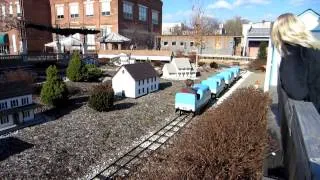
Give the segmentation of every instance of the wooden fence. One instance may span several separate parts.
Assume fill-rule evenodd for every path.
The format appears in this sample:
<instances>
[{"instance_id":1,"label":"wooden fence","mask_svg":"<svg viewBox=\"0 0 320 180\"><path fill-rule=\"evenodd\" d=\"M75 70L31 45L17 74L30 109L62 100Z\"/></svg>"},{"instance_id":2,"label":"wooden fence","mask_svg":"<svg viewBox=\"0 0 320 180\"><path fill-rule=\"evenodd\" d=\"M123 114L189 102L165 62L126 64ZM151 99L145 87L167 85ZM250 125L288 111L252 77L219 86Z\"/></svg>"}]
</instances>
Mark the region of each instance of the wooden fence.
<instances>
[{"instance_id":1,"label":"wooden fence","mask_svg":"<svg viewBox=\"0 0 320 180\"><path fill-rule=\"evenodd\" d=\"M300 101L296 101L289 98L284 90L278 85L279 99L279 107L281 127L282 140L284 155L284 164L286 169L286 173L287 179L292 180L315 180L320 179L320 116L315 107L312 103L308 102Z\"/></svg>"}]
</instances>

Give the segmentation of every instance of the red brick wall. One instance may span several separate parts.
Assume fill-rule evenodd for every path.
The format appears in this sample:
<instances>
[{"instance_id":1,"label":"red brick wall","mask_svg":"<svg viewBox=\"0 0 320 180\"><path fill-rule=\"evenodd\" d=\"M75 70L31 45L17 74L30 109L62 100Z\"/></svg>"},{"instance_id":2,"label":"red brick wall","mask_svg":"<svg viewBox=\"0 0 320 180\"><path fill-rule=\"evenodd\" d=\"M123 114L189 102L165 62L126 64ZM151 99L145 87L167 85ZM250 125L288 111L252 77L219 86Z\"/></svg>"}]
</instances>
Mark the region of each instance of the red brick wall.
<instances>
[{"instance_id":1,"label":"red brick wall","mask_svg":"<svg viewBox=\"0 0 320 180\"><path fill-rule=\"evenodd\" d=\"M37 24L45 25L50 26L51 24L51 20L50 15L51 17L50 5L49 0L23 0L23 5L22 7L24 11L24 16L27 21ZM27 43L28 51L29 53L36 52L42 52L44 49L44 44L45 44L52 41L52 37L51 33L45 31L41 31L33 29L32 30L31 28L26 30L27 38Z\"/></svg>"}]
</instances>

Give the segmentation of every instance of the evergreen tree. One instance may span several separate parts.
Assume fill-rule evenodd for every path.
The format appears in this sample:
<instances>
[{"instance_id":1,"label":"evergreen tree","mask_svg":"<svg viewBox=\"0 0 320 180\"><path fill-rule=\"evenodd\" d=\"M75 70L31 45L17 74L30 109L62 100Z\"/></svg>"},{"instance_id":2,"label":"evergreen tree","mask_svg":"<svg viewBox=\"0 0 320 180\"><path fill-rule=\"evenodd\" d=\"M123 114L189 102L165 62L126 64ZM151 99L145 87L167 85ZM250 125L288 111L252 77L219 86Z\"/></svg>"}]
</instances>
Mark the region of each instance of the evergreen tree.
<instances>
[{"instance_id":1,"label":"evergreen tree","mask_svg":"<svg viewBox=\"0 0 320 180\"><path fill-rule=\"evenodd\" d=\"M65 84L58 76L58 71L56 67L57 66L49 66L46 71L46 81L41 90L41 95L40 93L41 101L44 103L48 105L52 105L55 106L59 105L64 102L67 98L68 94L67 89Z\"/></svg>"},{"instance_id":2,"label":"evergreen tree","mask_svg":"<svg viewBox=\"0 0 320 180\"><path fill-rule=\"evenodd\" d=\"M268 44L265 42L261 42L259 48L258 57L260 60L264 60L267 59L267 48Z\"/></svg>"},{"instance_id":3,"label":"evergreen tree","mask_svg":"<svg viewBox=\"0 0 320 180\"><path fill-rule=\"evenodd\" d=\"M85 77L86 71L85 64L81 61L80 54L78 52L74 52L69 63L67 70L67 76L71 81L78 82L84 80L84 75Z\"/></svg>"}]
</instances>

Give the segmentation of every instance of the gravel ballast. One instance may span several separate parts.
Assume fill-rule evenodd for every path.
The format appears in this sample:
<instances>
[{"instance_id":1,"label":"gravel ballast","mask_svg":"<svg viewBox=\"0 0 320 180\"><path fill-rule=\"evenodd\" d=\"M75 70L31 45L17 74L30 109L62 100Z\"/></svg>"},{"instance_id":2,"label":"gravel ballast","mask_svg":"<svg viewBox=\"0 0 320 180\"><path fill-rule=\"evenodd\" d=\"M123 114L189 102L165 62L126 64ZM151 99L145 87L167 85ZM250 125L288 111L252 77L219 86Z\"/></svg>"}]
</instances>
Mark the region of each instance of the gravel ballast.
<instances>
[{"instance_id":1,"label":"gravel ballast","mask_svg":"<svg viewBox=\"0 0 320 180\"><path fill-rule=\"evenodd\" d=\"M85 103L69 110L64 110L62 114L56 115L60 118L54 119L47 115L47 118L53 120L46 123L27 128L17 131L5 136L0 137L0 177L7 179L87 179L92 177L102 169L106 167L112 162L166 123L175 116L174 111L174 96L176 92L184 86L183 81L173 81L161 80L161 89L157 92L135 99L125 99L115 102L115 110L101 113L92 109ZM201 79L206 78L210 73L205 72Z\"/></svg>"}]
</instances>

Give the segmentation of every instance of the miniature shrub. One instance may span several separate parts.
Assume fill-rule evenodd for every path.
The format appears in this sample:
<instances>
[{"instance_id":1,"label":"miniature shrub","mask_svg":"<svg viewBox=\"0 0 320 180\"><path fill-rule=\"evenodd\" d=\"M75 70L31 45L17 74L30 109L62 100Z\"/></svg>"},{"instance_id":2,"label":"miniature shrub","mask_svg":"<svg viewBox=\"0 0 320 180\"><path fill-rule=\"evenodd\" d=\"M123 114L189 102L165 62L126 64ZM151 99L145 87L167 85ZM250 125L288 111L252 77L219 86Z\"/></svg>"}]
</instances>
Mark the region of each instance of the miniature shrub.
<instances>
[{"instance_id":1,"label":"miniature shrub","mask_svg":"<svg viewBox=\"0 0 320 180\"><path fill-rule=\"evenodd\" d=\"M47 74L46 81L42 87L40 95L41 99L42 102L48 105L58 106L65 102L67 100L68 92L65 84L58 76L58 72L56 66L49 66L46 71L46 76Z\"/></svg>"},{"instance_id":2,"label":"miniature shrub","mask_svg":"<svg viewBox=\"0 0 320 180\"><path fill-rule=\"evenodd\" d=\"M28 84L32 84L34 81L35 80L31 72L26 71L19 69L18 70L12 71L10 71L4 72L4 80L8 82L19 81L23 81L27 83Z\"/></svg>"},{"instance_id":3,"label":"miniature shrub","mask_svg":"<svg viewBox=\"0 0 320 180\"><path fill-rule=\"evenodd\" d=\"M267 46L268 46L267 42L261 42L259 47L258 58L261 59L267 59Z\"/></svg>"},{"instance_id":4,"label":"miniature shrub","mask_svg":"<svg viewBox=\"0 0 320 180\"><path fill-rule=\"evenodd\" d=\"M86 72L85 79L87 81L97 81L101 76L102 78L103 73L102 73L101 69L97 68L96 65L88 64L89 65L85 65L86 70L84 71Z\"/></svg>"},{"instance_id":5,"label":"miniature shrub","mask_svg":"<svg viewBox=\"0 0 320 180\"><path fill-rule=\"evenodd\" d=\"M81 61L80 54L78 52L74 52L69 63L67 70L67 76L71 81L78 82L84 80L86 72L85 64Z\"/></svg>"},{"instance_id":6,"label":"miniature shrub","mask_svg":"<svg viewBox=\"0 0 320 180\"><path fill-rule=\"evenodd\" d=\"M96 86L95 86L89 99L89 107L90 107L100 112L104 111L108 111L112 109L114 101L114 92L112 88L111 84L101 84Z\"/></svg>"},{"instance_id":7,"label":"miniature shrub","mask_svg":"<svg viewBox=\"0 0 320 180\"><path fill-rule=\"evenodd\" d=\"M198 62L198 66L202 67L203 66L205 65L205 62Z\"/></svg>"},{"instance_id":8,"label":"miniature shrub","mask_svg":"<svg viewBox=\"0 0 320 180\"><path fill-rule=\"evenodd\" d=\"M268 96L261 91L256 90L252 88L245 88L237 91L228 99L214 109L206 112L196 120L196 123L190 125L190 128L186 129L184 133L175 138L173 145L156 153L146 161L142 167L139 167L135 173L131 174L131 179L262 179L263 163L265 149L267 142L267 122L266 117L269 101Z\"/></svg>"},{"instance_id":9,"label":"miniature shrub","mask_svg":"<svg viewBox=\"0 0 320 180\"><path fill-rule=\"evenodd\" d=\"M208 65L210 65L210 68L217 69L219 68L219 66L216 62L212 62Z\"/></svg>"}]
</instances>

